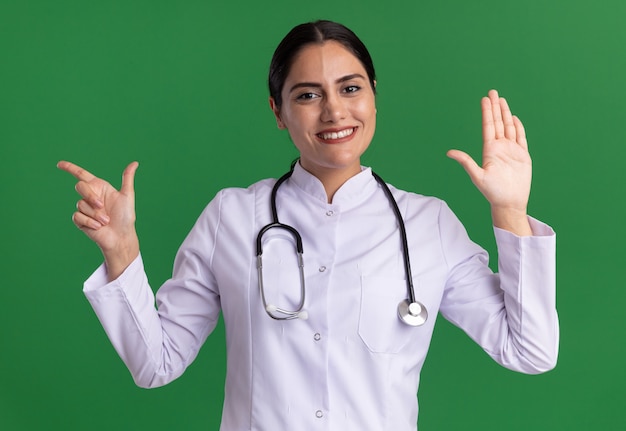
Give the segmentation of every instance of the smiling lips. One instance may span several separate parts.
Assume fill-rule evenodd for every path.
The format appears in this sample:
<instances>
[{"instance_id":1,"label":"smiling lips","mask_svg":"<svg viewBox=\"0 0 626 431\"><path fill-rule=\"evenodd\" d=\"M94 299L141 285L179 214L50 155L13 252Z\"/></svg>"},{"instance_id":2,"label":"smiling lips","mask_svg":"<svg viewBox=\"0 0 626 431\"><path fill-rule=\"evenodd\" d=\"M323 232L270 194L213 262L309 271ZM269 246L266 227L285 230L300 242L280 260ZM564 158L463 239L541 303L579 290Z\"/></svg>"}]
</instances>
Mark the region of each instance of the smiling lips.
<instances>
[{"instance_id":1,"label":"smiling lips","mask_svg":"<svg viewBox=\"0 0 626 431\"><path fill-rule=\"evenodd\" d=\"M316 135L319 139L327 143L340 143L345 142L351 139L353 135L357 128L355 127L334 131L321 132Z\"/></svg>"}]
</instances>

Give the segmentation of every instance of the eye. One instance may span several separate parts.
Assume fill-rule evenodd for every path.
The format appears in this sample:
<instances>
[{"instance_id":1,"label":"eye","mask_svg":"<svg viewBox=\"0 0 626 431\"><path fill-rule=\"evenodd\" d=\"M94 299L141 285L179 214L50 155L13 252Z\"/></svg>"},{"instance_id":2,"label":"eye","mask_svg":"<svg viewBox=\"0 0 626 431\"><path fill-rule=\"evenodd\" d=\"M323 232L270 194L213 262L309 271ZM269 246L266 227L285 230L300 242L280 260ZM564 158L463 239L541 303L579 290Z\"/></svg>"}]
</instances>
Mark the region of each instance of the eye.
<instances>
[{"instance_id":1,"label":"eye","mask_svg":"<svg viewBox=\"0 0 626 431\"><path fill-rule=\"evenodd\" d=\"M306 93L299 94L296 98L296 100L302 101L306 101L314 99L318 97L320 97L316 94L311 92L304 92Z\"/></svg>"},{"instance_id":2,"label":"eye","mask_svg":"<svg viewBox=\"0 0 626 431\"><path fill-rule=\"evenodd\" d=\"M346 87L345 87L343 91L346 93L350 94L358 92L361 88L360 86L356 85L350 85Z\"/></svg>"}]
</instances>

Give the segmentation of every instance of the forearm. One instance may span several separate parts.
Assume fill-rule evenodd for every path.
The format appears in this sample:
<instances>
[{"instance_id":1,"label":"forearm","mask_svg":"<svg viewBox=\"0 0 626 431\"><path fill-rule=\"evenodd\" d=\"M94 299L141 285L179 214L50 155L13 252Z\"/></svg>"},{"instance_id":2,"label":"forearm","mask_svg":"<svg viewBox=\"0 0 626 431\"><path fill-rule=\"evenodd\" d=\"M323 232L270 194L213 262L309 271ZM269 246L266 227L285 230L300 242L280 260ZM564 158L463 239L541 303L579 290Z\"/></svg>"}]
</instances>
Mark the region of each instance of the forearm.
<instances>
[{"instance_id":1,"label":"forearm","mask_svg":"<svg viewBox=\"0 0 626 431\"><path fill-rule=\"evenodd\" d=\"M141 257L138 257L123 274L112 282L107 283L106 267L102 266L85 282L84 292L115 349L130 371L137 385L144 387L158 386L168 382L158 375L168 375L163 370L162 357L163 331L157 311L154 305L155 299L144 272ZM182 372L181 369L172 379Z\"/></svg>"},{"instance_id":2,"label":"forearm","mask_svg":"<svg viewBox=\"0 0 626 431\"><path fill-rule=\"evenodd\" d=\"M501 352L503 362L518 362L524 369L523 360L532 367L524 372L544 372L554 367L558 353L559 332L556 308L555 237L554 232L547 226L535 220L531 220L529 224L533 224L536 235L532 237L519 237L496 231L499 258L498 263L501 288L504 292L504 300L511 346Z\"/></svg>"}]
</instances>

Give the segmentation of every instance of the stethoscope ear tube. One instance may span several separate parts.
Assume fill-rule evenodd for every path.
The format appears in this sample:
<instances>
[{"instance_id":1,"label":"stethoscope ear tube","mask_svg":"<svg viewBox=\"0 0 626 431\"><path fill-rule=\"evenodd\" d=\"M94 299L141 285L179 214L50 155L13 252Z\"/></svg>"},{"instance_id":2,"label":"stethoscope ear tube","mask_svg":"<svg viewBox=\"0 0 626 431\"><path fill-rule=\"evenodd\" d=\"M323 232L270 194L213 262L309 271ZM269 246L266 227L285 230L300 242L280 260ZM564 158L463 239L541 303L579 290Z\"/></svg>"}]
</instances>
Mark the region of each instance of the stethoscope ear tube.
<instances>
[{"instance_id":1,"label":"stethoscope ear tube","mask_svg":"<svg viewBox=\"0 0 626 431\"><path fill-rule=\"evenodd\" d=\"M267 225L261 229L257 237L257 267L259 291L266 313L275 320L285 320L300 319L307 320L308 314L303 308L305 300L305 282L303 254L303 248L301 236L296 229L288 225L283 224L276 221ZM269 230L274 228L286 230L291 233L295 241L299 271L300 285L300 300L296 310L287 310L266 302L263 280L262 241L263 235Z\"/></svg>"},{"instance_id":2,"label":"stethoscope ear tube","mask_svg":"<svg viewBox=\"0 0 626 431\"><path fill-rule=\"evenodd\" d=\"M305 300L305 286L304 265L302 256L303 252L303 246L301 237L297 230L291 226L279 222L277 213L276 202L276 197L279 186L290 177L293 171L294 163L291 170L278 179L273 188L271 194L271 199L272 223L265 226L259 231L256 241L257 270L258 274L258 283L259 291L265 311L272 318L276 320L284 320L301 319L306 320L309 314L303 309ZM287 310L272 304L267 303L265 293L263 281L262 244L263 235L271 229L282 229L288 231L292 236L295 241L299 268L300 288L300 300L296 310Z\"/></svg>"},{"instance_id":3,"label":"stethoscope ear tube","mask_svg":"<svg viewBox=\"0 0 626 431\"><path fill-rule=\"evenodd\" d=\"M302 255L303 251L302 239L300 235L296 229L291 226L283 224L278 222L274 222L267 225L262 228L259 233L257 237L256 246L256 253L257 257L262 256L262 239L264 234L269 230L273 228L283 229L289 231L296 242L296 249L298 254Z\"/></svg>"}]
</instances>

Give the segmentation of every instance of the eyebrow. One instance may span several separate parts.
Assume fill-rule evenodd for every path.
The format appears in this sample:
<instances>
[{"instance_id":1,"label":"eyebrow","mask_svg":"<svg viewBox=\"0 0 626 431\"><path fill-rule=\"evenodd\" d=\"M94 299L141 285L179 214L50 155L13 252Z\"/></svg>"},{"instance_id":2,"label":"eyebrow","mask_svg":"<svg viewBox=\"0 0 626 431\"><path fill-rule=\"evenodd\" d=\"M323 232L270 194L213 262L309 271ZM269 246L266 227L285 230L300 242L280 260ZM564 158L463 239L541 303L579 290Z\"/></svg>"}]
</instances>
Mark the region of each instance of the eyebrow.
<instances>
[{"instance_id":1,"label":"eyebrow","mask_svg":"<svg viewBox=\"0 0 626 431\"><path fill-rule=\"evenodd\" d=\"M308 87L306 88L315 87L317 88L322 87L322 84L313 82L301 82L297 83L290 88L289 92L293 92L295 90L299 88ZM340 83L359 78L365 80L365 77L361 74L355 73L348 75L344 76L336 80L335 83Z\"/></svg>"}]
</instances>

